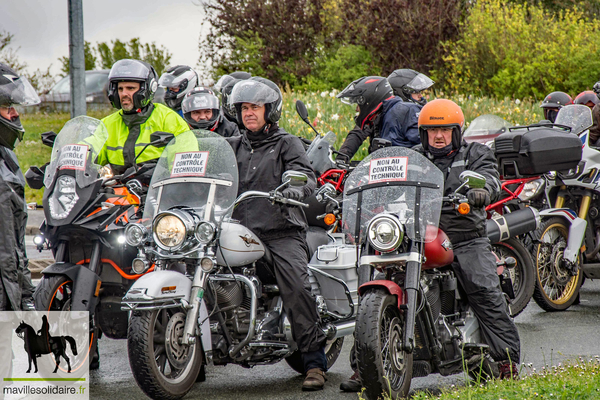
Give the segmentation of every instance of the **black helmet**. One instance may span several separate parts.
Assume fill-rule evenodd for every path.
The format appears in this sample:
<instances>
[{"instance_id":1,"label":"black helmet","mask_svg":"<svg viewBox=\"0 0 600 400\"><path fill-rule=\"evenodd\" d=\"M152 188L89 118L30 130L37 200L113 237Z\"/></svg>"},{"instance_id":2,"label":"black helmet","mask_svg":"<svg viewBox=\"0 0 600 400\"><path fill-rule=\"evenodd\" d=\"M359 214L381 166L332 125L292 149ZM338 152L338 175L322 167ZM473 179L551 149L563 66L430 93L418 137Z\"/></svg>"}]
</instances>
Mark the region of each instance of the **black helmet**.
<instances>
[{"instance_id":1,"label":"black helmet","mask_svg":"<svg viewBox=\"0 0 600 400\"><path fill-rule=\"evenodd\" d=\"M243 80L234 85L233 89L230 96L230 104L235 108L238 124L243 124L241 112L241 107L243 103L248 103L265 106L265 121L269 124L273 124L278 122L280 118L282 109L282 95L278 86L268 79L260 77L253 77L247 80Z\"/></svg>"},{"instance_id":2,"label":"black helmet","mask_svg":"<svg viewBox=\"0 0 600 400\"><path fill-rule=\"evenodd\" d=\"M401 97L403 101L408 101L423 105L427 104L427 100L423 97L419 100L414 100L411 95L415 93L418 93L431 87L434 83L430 78L423 74L411 69L399 69L392 72L387 78L393 90L394 95Z\"/></svg>"},{"instance_id":3,"label":"black helmet","mask_svg":"<svg viewBox=\"0 0 600 400\"><path fill-rule=\"evenodd\" d=\"M559 109L566 105L572 104L572 98L568 94L564 92L557 91L549 94L545 97L540 107L543 108L544 114L544 118L549 121L554 122L556 118Z\"/></svg>"},{"instance_id":4,"label":"black helmet","mask_svg":"<svg viewBox=\"0 0 600 400\"><path fill-rule=\"evenodd\" d=\"M600 99L600 82L596 82L593 87L593 91L595 92L599 99Z\"/></svg>"},{"instance_id":5,"label":"black helmet","mask_svg":"<svg viewBox=\"0 0 600 400\"><path fill-rule=\"evenodd\" d=\"M347 104L357 104L359 107L359 111L354 119L357 126L364 130L365 125L371 124L381 107L383 101L393 97L393 91L387 79L379 76L369 76L358 79L350 84L340 93L336 96L343 102Z\"/></svg>"},{"instance_id":6,"label":"black helmet","mask_svg":"<svg viewBox=\"0 0 600 400\"><path fill-rule=\"evenodd\" d=\"M235 108L230 102L230 96L235 85L237 83L241 81L240 79L232 78L226 81L228 82L221 88L221 108L225 117L229 120L233 122L237 123L237 118Z\"/></svg>"},{"instance_id":7,"label":"black helmet","mask_svg":"<svg viewBox=\"0 0 600 400\"><path fill-rule=\"evenodd\" d=\"M217 82L212 88L218 93L222 93L224 87L228 85L231 81L236 80L241 80L248 79L252 76L250 73L242 71L235 71L235 72L221 76Z\"/></svg>"},{"instance_id":8,"label":"black helmet","mask_svg":"<svg viewBox=\"0 0 600 400\"><path fill-rule=\"evenodd\" d=\"M11 107L15 104L19 104L25 106L39 104L40 99L26 77L20 77L13 69L0 62L0 107ZM24 129L18 116L12 119L7 119L0 115L0 145L9 148L11 151L23 137Z\"/></svg>"},{"instance_id":9,"label":"black helmet","mask_svg":"<svg viewBox=\"0 0 600 400\"><path fill-rule=\"evenodd\" d=\"M182 103L182 110L184 118L193 129L201 129L212 130L217 127L222 117L220 114L219 100L211 89L204 87L196 87L187 94ZM197 122L191 117L192 111L202 110L206 110L208 109L212 110L212 117L208 120L201 120Z\"/></svg>"},{"instance_id":10,"label":"black helmet","mask_svg":"<svg viewBox=\"0 0 600 400\"><path fill-rule=\"evenodd\" d=\"M134 110L142 109L150 104L158 87L158 78L155 70L151 65L143 61L127 59L123 59L116 62L111 69L109 75L108 96L109 100L114 108L121 109L121 105L120 98L118 94L118 82L140 82L140 88L133 96L133 100Z\"/></svg>"},{"instance_id":11,"label":"black helmet","mask_svg":"<svg viewBox=\"0 0 600 400\"><path fill-rule=\"evenodd\" d=\"M177 111L181 109L181 105L184 98L191 90L197 86L198 82L198 77L195 71L191 67L183 65L177 65L166 70L166 72L162 74L158 82L159 85L166 88L164 99L167 106ZM179 89L177 92L169 90L175 87Z\"/></svg>"}]
</instances>

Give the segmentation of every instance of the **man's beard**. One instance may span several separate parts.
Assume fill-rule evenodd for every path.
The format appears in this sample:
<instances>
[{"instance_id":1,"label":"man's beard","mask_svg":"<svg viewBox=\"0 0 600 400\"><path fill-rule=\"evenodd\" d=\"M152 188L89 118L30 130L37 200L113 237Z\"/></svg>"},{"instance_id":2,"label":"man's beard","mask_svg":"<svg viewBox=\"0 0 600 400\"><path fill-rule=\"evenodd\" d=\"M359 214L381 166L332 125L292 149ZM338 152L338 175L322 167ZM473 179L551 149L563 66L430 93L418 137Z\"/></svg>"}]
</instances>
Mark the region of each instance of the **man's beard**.
<instances>
[{"instance_id":1,"label":"man's beard","mask_svg":"<svg viewBox=\"0 0 600 400\"><path fill-rule=\"evenodd\" d=\"M123 103L122 102L122 107L123 111L129 111L133 110L134 107L133 102L130 98L129 100L129 105L123 105Z\"/></svg>"}]
</instances>

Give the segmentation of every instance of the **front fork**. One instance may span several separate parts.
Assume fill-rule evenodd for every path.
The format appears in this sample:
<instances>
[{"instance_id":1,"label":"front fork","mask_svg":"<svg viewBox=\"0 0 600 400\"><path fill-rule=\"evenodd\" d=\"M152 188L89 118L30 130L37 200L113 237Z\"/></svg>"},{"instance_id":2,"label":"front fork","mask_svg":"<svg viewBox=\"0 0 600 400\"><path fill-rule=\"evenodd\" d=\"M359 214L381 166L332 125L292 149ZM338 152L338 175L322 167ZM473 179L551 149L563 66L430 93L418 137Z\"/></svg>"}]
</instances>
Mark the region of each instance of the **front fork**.
<instances>
[{"instance_id":1,"label":"front fork","mask_svg":"<svg viewBox=\"0 0 600 400\"><path fill-rule=\"evenodd\" d=\"M206 272L199 267L197 267L194 276L192 284L190 300L190 310L188 311L185 323L182 341L185 344L192 345L195 343L196 339L195 331L201 303L204 295L205 289L209 275L209 272Z\"/></svg>"},{"instance_id":2,"label":"front fork","mask_svg":"<svg viewBox=\"0 0 600 400\"><path fill-rule=\"evenodd\" d=\"M403 350L411 354L414 349L414 336L416 319L417 303L421 270L421 262L415 261L407 261L404 287L406 295L406 306L405 326ZM414 243L411 250L411 253L416 252L414 253L422 254L417 243Z\"/></svg>"},{"instance_id":3,"label":"front fork","mask_svg":"<svg viewBox=\"0 0 600 400\"><path fill-rule=\"evenodd\" d=\"M578 218L572 221L568 217L567 220L570 224L569 231L569 236L567 246L564 251L564 258L572 264L576 264L578 255L583 242L587 223L587 217L592 198L592 193L590 190L586 190L582 196L578 212ZM555 202L555 209L560 209L564 207L566 190L566 186L561 186ZM541 214L542 216L552 210L544 210Z\"/></svg>"}]
</instances>

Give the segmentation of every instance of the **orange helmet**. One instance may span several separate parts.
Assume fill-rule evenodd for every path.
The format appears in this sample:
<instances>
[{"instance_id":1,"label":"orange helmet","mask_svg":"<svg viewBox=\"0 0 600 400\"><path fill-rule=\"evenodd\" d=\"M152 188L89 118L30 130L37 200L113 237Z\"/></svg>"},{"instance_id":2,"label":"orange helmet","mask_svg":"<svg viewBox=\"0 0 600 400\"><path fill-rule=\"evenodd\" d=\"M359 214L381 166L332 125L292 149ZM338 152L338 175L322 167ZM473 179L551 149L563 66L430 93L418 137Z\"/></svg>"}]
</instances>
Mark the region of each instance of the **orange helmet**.
<instances>
[{"instance_id":1,"label":"orange helmet","mask_svg":"<svg viewBox=\"0 0 600 400\"><path fill-rule=\"evenodd\" d=\"M452 145L454 149L459 149L462 138L462 130L465 120L464 115L460 107L453 101L446 99L436 99L426 104L420 111L418 119L419 132L422 145L425 150L428 151L428 138L427 129L439 127L449 127L453 129L452 138Z\"/></svg>"}]
</instances>

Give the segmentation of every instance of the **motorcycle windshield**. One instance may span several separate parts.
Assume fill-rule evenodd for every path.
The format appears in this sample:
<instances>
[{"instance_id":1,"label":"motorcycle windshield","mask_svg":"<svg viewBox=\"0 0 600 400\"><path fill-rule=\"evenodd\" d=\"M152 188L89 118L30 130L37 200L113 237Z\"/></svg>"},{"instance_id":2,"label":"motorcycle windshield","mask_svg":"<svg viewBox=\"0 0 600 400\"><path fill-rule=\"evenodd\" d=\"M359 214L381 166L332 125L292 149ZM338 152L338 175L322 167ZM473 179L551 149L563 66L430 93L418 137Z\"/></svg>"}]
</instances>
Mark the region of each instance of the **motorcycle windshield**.
<instances>
[{"instance_id":1,"label":"motorcycle windshield","mask_svg":"<svg viewBox=\"0 0 600 400\"><path fill-rule=\"evenodd\" d=\"M146 225L150 226L155 215L160 212L177 208L192 210L205 221L218 222L221 218L230 216L232 211L230 207L235 201L238 188L238 177L237 164L234 152L228 142L221 136L212 132L201 130L195 130L182 133L173 139L165 148L158 162L152 177L145 205L143 220Z\"/></svg>"},{"instance_id":2,"label":"motorcycle windshield","mask_svg":"<svg viewBox=\"0 0 600 400\"><path fill-rule=\"evenodd\" d=\"M472 120L468 128L464 132L463 137L467 138L472 137L489 137L493 139L496 136L506 131L511 125L505 120L497 115L489 114L484 114Z\"/></svg>"},{"instance_id":3,"label":"motorcycle windshield","mask_svg":"<svg viewBox=\"0 0 600 400\"><path fill-rule=\"evenodd\" d=\"M578 104L576 105L568 105L561 108L558 113L554 124L568 126L572 128L571 133L579 134L592 126L593 123L591 109L587 106Z\"/></svg>"},{"instance_id":4,"label":"motorcycle windshield","mask_svg":"<svg viewBox=\"0 0 600 400\"><path fill-rule=\"evenodd\" d=\"M367 227L372 218L379 214L388 213L395 214L404 225L406 234L412 240L429 242L436 238L425 234L429 225L437 227L439 223L444 185L443 173L424 156L410 149L401 147L387 147L374 152L363 160L350 175L345 183L343 207L343 233L354 244L362 244L366 237Z\"/></svg>"},{"instance_id":5,"label":"motorcycle windshield","mask_svg":"<svg viewBox=\"0 0 600 400\"><path fill-rule=\"evenodd\" d=\"M45 170L44 183L45 187L50 188L58 171L63 170L69 170L74 171L77 184L82 188L88 186L98 179L98 172L101 167L97 162L98 155L107 140L108 134L106 127L100 120L85 116L79 116L67 122L56 137L52 151L50 163Z\"/></svg>"},{"instance_id":6,"label":"motorcycle windshield","mask_svg":"<svg viewBox=\"0 0 600 400\"><path fill-rule=\"evenodd\" d=\"M335 144L336 136L334 132L330 131L322 137L316 137L309 146L306 152L307 157L311 164L312 168L316 171L318 175L321 175L328 170L337 167L333 160L332 162L330 149Z\"/></svg>"}]
</instances>

